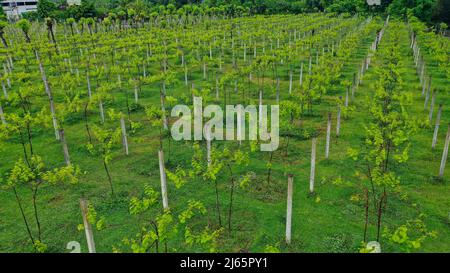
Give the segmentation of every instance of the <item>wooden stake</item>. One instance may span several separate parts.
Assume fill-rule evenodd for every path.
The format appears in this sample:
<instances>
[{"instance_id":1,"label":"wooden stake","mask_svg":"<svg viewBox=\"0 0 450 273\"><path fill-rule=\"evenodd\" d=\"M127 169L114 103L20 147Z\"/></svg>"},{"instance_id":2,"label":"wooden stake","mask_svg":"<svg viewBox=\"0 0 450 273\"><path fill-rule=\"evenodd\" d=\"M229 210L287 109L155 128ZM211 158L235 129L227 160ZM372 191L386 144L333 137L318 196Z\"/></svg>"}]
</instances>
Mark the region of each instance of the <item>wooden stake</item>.
<instances>
[{"instance_id":1,"label":"wooden stake","mask_svg":"<svg viewBox=\"0 0 450 273\"><path fill-rule=\"evenodd\" d=\"M91 86L90 77L88 73L87 72L86 78L87 80L88 94L90 100L92 97L92 93Z\"/></svg>"},{"instance_id":2,"label":"wooden stake","mask_svg":"<svg viewBox=\"0 0 450 273\"><path fill-rule=\"evenodd\" d=\"M337 118L336 133L336 137L339 137L340 133L341 116L341 107L342 106L338 105ZM339 97L340 101L342 98L343 97Z\"/></svg>"},{"instance_id":3,"label":"wooden stake","mask_svg":"<svg viewBox=\"0 0 450 273\"><path fill-rule=\"evenodd\" d=\"M169 209L168 200L167 189L166 176L164 162L164 154L162 150L159 150L158 154L159 160L160 175L161 185L161 190L163 202L163 206L164 210L165 210Z\"/></svg>"},{"instance_id":4,"label":"wooden stake","mask_svg":"<svg viewBox=\"0 0 450 273\"><path fill-rule=\"evenodd\" d=\"M2 87L5 99L8 99L8 93L6 87L4 83L4 81L2 81Z\"/></svg>"},{"instance_id":5,"label":"wooden stake","mask_svg":"<svg viewBox=\"0 0 450 273\"><path fill-rule=\"evenodd\" d=\"M260 130L262 127L262 111L263 95L262 90L260 90L259 95L259 122Z\"/></svg>"},{"instance_id":6,"label":"wooden stake","mask_svg":"<svg viewBox=\"0 0 450 273\"><path fill-rule=\"evenodd\" d=\"M60 140L62 144L63 150L65 161L67 166L70 166L70 157L68 148L67 143L65 137L64 130L62 129L59 130L60 136Z\"/></svg>"},{"instance_id":7,"label":"wooden stake","mask_svg":"<svg viewBox=\"0 0 450 273\"><path fill-rule=\"evenodd\" d=\"M128 155L129 155L128 145L126 129L125 122L123 117L121 117L120 124L121 122L122 139L122 143L125 149L125 154Z\"/></svg>"},{"instance_id":8,"label":"wooden stake","mask_svg":"<svg viewBox=\"0 0 450 273\"><path fill-rule=\"evenodd\" d=\"M444 173L446 162L448 155L449 146L450 142L450 125L449 123L447 135L446 137L444 149L442 158L440 168L439 177L442 179L444 175Z\"/></svg>"},{"instance_id":9,"label":"wooden stake","mask_svg":"<svg viewBox=\"0 0 450 273\"><path fill-rule=\"evenodd\" d=\"M436 95L437 91L435 90L434 89L433 93L430 106L429 117L429 122L431 123L433 115L435 100Z\"/></svg>"},{"instance_id":10,"label":"wooden stake","mask_svg":"<svg viewBox=\"0 0 450 273\"><path fill-rule=\"evenodd\" d=\"M352 92L352 98L354 98L354 97L356 86L357 77L356 79L356 73L354 73L353 76Z\"/></svg>"},{"instance_id":11,"label":"wooden stake","mask_svg":"<svg viewBox=\"0 0 450 273\"><path fill-rule=\"evenodd\" d=\"M1 103L0 105L0 119L2 123L2 124L6 125L7 123L5 118L4 115L3 109Z\"/></svg>"},{"instance_id":12,"label":"wooden stake","mask_svg":"<svg viewBox=\"0 0 450 273\"><path fill-rule=\"evenodd\" d=\"M164 100L165 102L165 82L163 82L163 90L164 91L160 92L160 97L161 109L163 122L164 130L168 130L168 121L166 116L165 105ZM192 89L194 89L193 87Z\"/></svg>"},{"instance_id":13,"label":"wooden stake","mask_svg":"<svg viewBox=\"0 0 450 273\"><path fill-rule=\"evenodd\" d=\"M286 243L289 244L291 243L291 236L292 216L292 206L293 186L293 174L289 174L288 177L288 184L287 201L287 205L286 224Z\"/></svg>"},{"instance_id":14,"label":"wooden stake","mask_svg":"<svg viewBox=\"0 0 450 273\"><path fill-rule=\"evenodd\" d=\"M308 71L309 75L311 75L312 69L312 58L310 55L309 62L309 73Z\"/></svg>"},{"instance_id":15,"label":"wooden stake","mask_svg":"<svg viewBox=\"0 0 450 273\"><path fill-rule=\"evenodd\" d=\"M99 104L99 108L101 120L101 123L105 123L105 121L104 110L102 101L100 101Z\"/></svg>"},{"instance_id":16,"label":"wooden stake","mask_svg":"<svg viewBox=\"0 0 450 273\"><path fill-rule=\"evenodd\" d=\"M316 155L316 151L317 139L314 137L312 140L312 146L311 159L311 163L310 182L310 192L311 194L314 193L314 189L315 173L315 167Z\"/></svg>"},{"instance_id":17,"label":"wooden stake","mask_svg":"<svg viewBox=\"0 0 450 273\"><path fill-rule=\"evenodd\" d=\"M293 93L292 92L293 74L292 69L291 67L289 74L289 94Z\"/></svg>"},{"instance_id":18,"label":"wooden stake","mask_svg":"<svg viewBox=\"0 0 450 273\"><path fill-rule=\"evenodd\" d=\"M330 140L331 130L331 118L332 114L330 113L328 113L327 131L326 142L326 151L325 156L327 160L329 157Z\"/></svg>"},{"instance_id":19,"label":"wooden stake","mask_svg":"<svg viewBox=\"0 0 450 273\"><path fill-rule=\"evenodd\" d=\"M203 79L206 80L206 64L207 63L203 62Z\"/></svg>"},{"instance_id":20,"label":"wooden stake","mask_svg":"<svg viewBox=\"0 0 450 273\"><path fill-rule=\"evenodd\" d=\"M96 253L96 251L93 233L92 227L88 220L88 202L84 199L80 199L80 206L82 214L83 221L86 238L88 247L89 253Z\"/></svg>"},{"instance_id":21,"label":"wooden stake","mask_svg":"<svg viewBox=\"0 0 450 273\"><path fill-rule=\"evenodd\" d=\"M344 105L346 106L344 107L348 107L349 101L349 92L350 86L349 86L346 92L345 103Z\"/></svg>"},{"instance_id":22,"label":"wooden stake","mask_svg":"<svg viewBox=\"0 0 450 273\"><path fill-rule=\"evenodd\" d=\"M299 81L300 87L302 86L303 80L303 62L301 62L300 76Z\"/></svg>"},{"instance_id":23,"label":"wooden stake","mask_svg":"<svg viewBox=\"0 0 450 273\"><path fill-rule=\"evenodd\" d=\"M276 81L276 101L278 105L280 98L280 90L279 79L277 76Z\"/></svg>"},{"instance_id":24,"label":"wooden stake","mask_svg":"<svg viewBox=\"0 0 450 273\"><path fill-rule=\"evenodd\" d=\"M437 115L433 137L432 145L432 149L434 150L437 142L438 133L439 129L441 116L442 112L442 105L443 104L439 105L439 109Z\"/></svg>"},{"instance_id":25,"label":"wooden stake","mask_svg":"<svg viewBox=\"0 0 450 273\"><path fill-rule=\"evenodd\" d=\"M426 88L427 82L427 78L424 78L422 86L422 91L421 96L424 96Z\"/></svg>"},{"instance_id":26,"label":"wooden stake","mask_svg":"<svg viewBox=\"0 0 450 273\"><path fill-rule=\"evenodd\" d=\"M139 100L138 95L138 88L136 84L134 87L134 91L135 103L138 104L138 98Z\"/></svg>"},{"instance_id":27,"label":"wooden stake","mask_svg":"<svg viewBox=\"0 0 450 273\"><path fill-rule=\"evenodd\" d=\"M184 64L184 73L185 85L188 86L188 72L186 64Z\"/></svg>"},{"instance_id":28,"label":"wooden stake","mask_svg":"<svg viewBox=\"0 0 450 273\"><path fill-rule=\"evenodd\" d=\"M424 105L424 109L428 108L427 107L428 102L430 93L431 85L431 83L432 79L430 75L428 82L428 87L426 92L426 96Z\"/></svg>"},{"instance_id":29,"label":"wooden stake","mask_svg":"<svg viewBox=\"0 0 450 273\"><path fill-rule=\"evenodd\" d=\"M215 88L216 94L216 100L219 100L219 81L217 75L216 78Z\"/></svg>"}]
</instances>

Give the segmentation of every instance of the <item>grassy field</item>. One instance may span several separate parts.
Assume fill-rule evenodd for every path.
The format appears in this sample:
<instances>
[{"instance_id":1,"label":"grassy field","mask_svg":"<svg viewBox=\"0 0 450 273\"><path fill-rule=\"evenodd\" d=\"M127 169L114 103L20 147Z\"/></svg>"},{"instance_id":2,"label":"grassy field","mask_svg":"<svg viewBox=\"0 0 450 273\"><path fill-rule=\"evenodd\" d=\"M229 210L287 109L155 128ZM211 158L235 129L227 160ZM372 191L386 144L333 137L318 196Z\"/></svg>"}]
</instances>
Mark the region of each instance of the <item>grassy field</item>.
<instances>
[{"instance_id":1,"label":"grassy field","mask_svg":"<svg viewBox=\"0 0 450 273\"><path fill-rule=\"evenodd\" d=\"M236 187L232 227L232 232L223 231L218 241L218 252L264 252L267 246L273 246L284 252L358 252L363 240L364 218L364 200L354 200L362 191L356 174L360 166L347 155L348 148L356 148L363 144L365 134L364 126L370 119L366 104L371 98L377 77L374 68L380 65L375 58L350 104L356 111L342 121L340 138L334 136L336 121L336 97L345 96L345 87L332 85L321 100L314 105L313 114L303 115L297 122L300 128L318 133L315 195L309 195L311 138L291 138L287 157L284 148L286 143L281 139L280 149L274 153L272 179L267 184L267 165L269 153L251 152L248 166L237 166L236 173L254 172L255 176L247 188ZM120 144L115 145L110 168L116 196L111 196L108 182L100 157L90 155L86 148L87 140L82 113L70 115L65 122L64 127L72 162L80 167L83 173L78 184L40 187L38 203L44 242L49 245L49 252L68 252L65 245L71 241L81 242L83 252L87 251L84 232L76 229L82 222L78 199L84 197L94 204L98 214L106 217L106 229L94 232L98 252L111 252L114 246L128 252L128 247L121 246L121 239L135 237L146 218L129 215L129 199L141 195L146 184L160 191L160 177L158 164L159 130L149 124L143 107L160 104L159 85L142 86L138 104L131 113L131 120L142 123L143 127L129 134L130 156L125 156ZM450 110L444 104L450 100L450 94L441 92L435 104L444 103L437 148L431 151L432 126L418 129L413 138L408 163L394 167L401 180L403 198L398 194L389 195L388 204L382 225L393 228L424 213L426 228L437 232L437 238L425 240L418 252L450 252L450 246L450 171L448 165L443 181L435 180L438 173ZM0 252L33 252L13 192L5 189L0 191ZM189 200L200 200L208 210L205 216L195 220L195 224L218 228L214 184L197 177L178 190L172 182L168 186L169 202L174 215L182 211ZM402 23L401 44L403 91L412 93L413 101L407 107L410 115L425 119L429 113L423 107L423 99L410 45L410 40L406 24ZM60 143L53 139L53 128L33 128L33 143L35 154L41 155L47 166L65 166ZM164 144L166 168L173 171L178 165L189 168L193 154L192 142L170 142L165 139ZM16 161L22 158L21 147L17 138L1 141L0 152L0 174L5 179ZM343 66L341 78L351 81L375 37L375 33L359 41L349 61ZM289 246L284 241L286 214L287 173L294 174L292 242ZM169 252L200 252L208 250L201 247L187 245L181 233L168 241ZM222 216L225 220L229 197L229 175L222 171L218 177ZM183 81L184 73L180 71L175 74L179 81L167 88L167 94L180 99L188 93ZM326 114L330 110L333 114L332 137L329 160L325 159ZM125 109L125 94L119 90L113 90L113 99L104 104L106 109ZM448 81L433 64L429 64L434 88L448 89ZM210 76L207 81L202 79L201 65L189 75L198 90L213 84L214 78ZM285 66L280 67L281 100L288 100L289 73ZM32 216L31 191L26 187L19 187L18 191L24 203L27 215ZM252 84L244 87L253 101L257 103L258 78L255 74ZM238 142L213 142L213 149L219 150L226 146L233 150L239 147ZM43 92L35 101L35 111L48 106L48 100ZM399 247L383 238L383 252L399 252ZM97 109L89 111L89 123L101 126ZM264 104L275 104L275 92L266 92ZM370 219L369 239L375 238L374 219ZM64 98L55 87L55 102L60 104L64 103ZM148 215L155 215L163 208L160 201ZM275 90L270 78L265 83L267 90ZM149 69L148 74L158 73L159 67L155 65ZM225 71L233 70L229 59L224 66ZM107 126L118 128L119 122L108 121ZM249 143L243 142L241 149L250 152ZM231 94L231 101L239 103L239 95ZM12 90L20 88L19 83L13 82ZM36 86L42 83L36 78ZM57 76L51 75L50 82ZM132 97L131 86L128 96ZM82 93L86 87L79 87ZM365 20L359 19L358 25Z\"/></svg>"}]
</instances>

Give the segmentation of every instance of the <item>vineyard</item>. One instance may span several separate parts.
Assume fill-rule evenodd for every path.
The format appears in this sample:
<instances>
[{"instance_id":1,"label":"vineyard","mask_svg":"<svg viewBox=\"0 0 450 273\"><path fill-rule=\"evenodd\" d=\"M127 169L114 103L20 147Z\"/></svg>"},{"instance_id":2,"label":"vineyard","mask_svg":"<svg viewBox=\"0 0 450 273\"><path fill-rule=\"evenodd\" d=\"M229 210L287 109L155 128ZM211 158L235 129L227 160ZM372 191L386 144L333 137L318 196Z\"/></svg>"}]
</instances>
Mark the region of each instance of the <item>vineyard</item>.
<instances>
[{"instance_id":1,"label":"vineyard","mask_svg":"<svg viewBox=\"0 0 450 273\"><path fill-rule=\"evenodd\" d=\"M1 51L0 146L0 252L70 252L72 242L79 242L82 252L368 252L367 242L380 242L382 252L450 252L450 163L448 157L450 138L450 43L447 37L432 31L415 17L409 16L407 22L389 18L314 13L316 14L256 16L229 18L219 15L152 15L148 21L138 19L125 21L108 17L101 22L88 19L79 21L32 23L23 19L14 24L0 24ZM178 122L178 113L171 113L177 104L192 107L196 98L202 98L203 106L250 105L279 105L279 146L275 151L260 151L263 140L234 140L175 141L171 134L172 125ZM250 118L244 114L244 125L250 123Z\"/></svg>"}]
</instances>

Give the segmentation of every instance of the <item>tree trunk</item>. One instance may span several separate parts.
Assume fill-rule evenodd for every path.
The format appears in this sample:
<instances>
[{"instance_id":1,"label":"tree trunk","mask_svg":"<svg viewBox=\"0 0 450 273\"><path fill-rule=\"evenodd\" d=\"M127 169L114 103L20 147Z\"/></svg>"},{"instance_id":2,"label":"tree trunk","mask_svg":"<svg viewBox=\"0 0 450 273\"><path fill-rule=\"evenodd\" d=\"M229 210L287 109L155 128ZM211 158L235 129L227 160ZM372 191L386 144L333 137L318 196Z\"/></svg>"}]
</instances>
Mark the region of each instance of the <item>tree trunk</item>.
<instances>
[{"instance_id":1,"label":"tree trunk","mask_svg":"<svg viewBox=\"0 0 450 273\"><path fill-rule=\"evenodd\" d=\"M111 176L108 168L107 163L105 158L103 158L103 163L105 171L107 175L108 181L110 185L111 193L112 196L114 196L114 189Z\"/></svg>"}]
</instances>

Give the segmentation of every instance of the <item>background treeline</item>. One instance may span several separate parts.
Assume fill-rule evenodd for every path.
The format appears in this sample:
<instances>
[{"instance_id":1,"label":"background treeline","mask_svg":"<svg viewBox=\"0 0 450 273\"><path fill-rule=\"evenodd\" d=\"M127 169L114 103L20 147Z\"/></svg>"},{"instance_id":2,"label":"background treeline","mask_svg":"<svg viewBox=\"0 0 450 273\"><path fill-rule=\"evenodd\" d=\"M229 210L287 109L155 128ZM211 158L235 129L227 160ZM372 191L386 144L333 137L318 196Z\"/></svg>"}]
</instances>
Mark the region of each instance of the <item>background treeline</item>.
<instances>
[{"instance_id":1,"label":"background treeline","mask_svg":"<svg viewBox=\"0 0 450 273\"><path fill-rule=\"evenodd\" d=\"M240 16L248 14L270 14L316 12L359 13L388 13L392 16L406 17L409 10L416 17L429 24L444 22L450 24L450 0L381 0L381 6L369 6L366 0L243 0L118 0L82 0L80 5L69 6L66 0L39 0L37 12L27 13L24 17L31 20L42 20L49 17L59 20L74 18L78 20L82 18L103 18L112 13L120 17L128 17L129 9L133 10L132 14L145 18L157 14L171 13L180 14L219 14L229 16Z\"/></svg>"}]
</instances>

